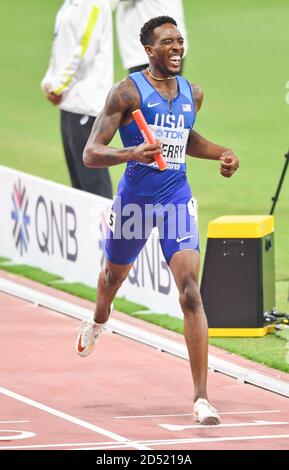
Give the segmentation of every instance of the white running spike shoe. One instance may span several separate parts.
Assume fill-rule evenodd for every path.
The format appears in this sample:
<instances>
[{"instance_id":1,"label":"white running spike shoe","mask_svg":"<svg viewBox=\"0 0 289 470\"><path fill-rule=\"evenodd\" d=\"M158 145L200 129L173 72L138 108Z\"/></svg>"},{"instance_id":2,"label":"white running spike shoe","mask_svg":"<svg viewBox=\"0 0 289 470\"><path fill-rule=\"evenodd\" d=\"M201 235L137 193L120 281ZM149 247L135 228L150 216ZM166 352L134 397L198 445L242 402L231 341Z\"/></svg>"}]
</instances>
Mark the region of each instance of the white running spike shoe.
<instances>
[{"instance_id":1,"label":"white running spike shoe","mask_svg":"<svg viewBox=\"0 0 289 470\"><path fill-rule=\"evenodd\" d=\"M83 322L79 333L77 337L76 344L76 353L82 357L86 357L93 351L96 342L99 338L103 330L109 319L101 324L96 323L94 320L88 321ZM111 304L109 312L109 317L114 308L113 304Z\"/></svg>"},{"instance_id":2,"label":"white running spike shoe","mask_svg":"<svg viewBox=\"0 0 289 470\"><path fill-rule=\"evenodd\" d=\"M96 340L98 339L105 325L106 324L98 324L94 320L90 321L87 321L82 324L81 329L77 337L76 344L76 353L82 357L86 357L94 350Z\"/></svg>"},{"instance_id":3,"label":"white running spike shoe","mask_svg":"<svg viewBox=\"0 0 289 470\"><path fill-rule=\"evenodd\" d=\"M216 425L220 424L221 421L217 411L206 399L200 398L199 397L194 404L193 409L193 414L195 421L200 423L202 425Z\"/></svg>"}]
</instances>

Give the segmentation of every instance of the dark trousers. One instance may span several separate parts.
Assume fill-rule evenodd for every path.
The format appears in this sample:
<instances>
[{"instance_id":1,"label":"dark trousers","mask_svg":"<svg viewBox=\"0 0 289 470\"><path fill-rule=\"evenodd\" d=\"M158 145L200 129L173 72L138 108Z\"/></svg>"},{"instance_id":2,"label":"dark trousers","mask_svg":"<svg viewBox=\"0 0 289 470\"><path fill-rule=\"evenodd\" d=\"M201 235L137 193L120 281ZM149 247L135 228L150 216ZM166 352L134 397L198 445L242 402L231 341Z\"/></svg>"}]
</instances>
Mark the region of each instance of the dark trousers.
<instances>
[{"instance_id":1,"label":"dark trousers","mask_svg":"<svg viewBox=\"0 0 289 470\"><path fill-rule=\"evenodd\" d=\"M63 146L71 181L73 187L79 189L108 198L112 198L112 186L108 170L107 168L101 168L93 169L85 167L82 159L84 148L89 137L95 118L82 115L61 110L61 130Z\"/></svg>"}]
</instances>

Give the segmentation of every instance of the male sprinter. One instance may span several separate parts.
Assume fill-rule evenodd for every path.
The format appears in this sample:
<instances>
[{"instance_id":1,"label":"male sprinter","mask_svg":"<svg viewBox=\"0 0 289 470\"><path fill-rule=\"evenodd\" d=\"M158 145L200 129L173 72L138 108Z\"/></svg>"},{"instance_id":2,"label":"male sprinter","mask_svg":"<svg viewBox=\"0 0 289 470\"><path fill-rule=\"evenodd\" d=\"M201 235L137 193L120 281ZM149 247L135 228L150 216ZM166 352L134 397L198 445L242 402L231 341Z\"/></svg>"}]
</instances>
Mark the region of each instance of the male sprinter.
<instances>
[{"instance_id":1,"label":"male sprinter","mask_svg":"<svg viewBox=\"0 0 289 470\"><path fill-rule=\"evenodd\" d=\"M198 233L191 202L192 194L186 178L185 155L219 161L221 175L230 178L240 165L238 159L231 150L208 141L192 129L196 115L201 106L203 94L198 86L190 84L179 74L184 50L183 39L174 20L166 15L150 19L142 28L140 38L148 56L149 67L145 72L134 72L111 89L104 108L94 126L84 152L84 164L91 168L103 168L127 162L127 166L119 185L118 196L111 213L111 227L106 242L106 265L98 280L97 301L94 320L84 324L78 336L76 346L79 356L88 356L109 317L111 303L122 283L126 278L136 258L145 244L149 234L142 231L141 236L129 240L125 233L115 237L116 225L124 227L128 213L123 210L129 204L137 204L141 209L140 223L145 223L147 218L146 208L153 205L170 207L164 217L163 235L160 240L162 251L174 277L179 293L179 300L184 316L184 330L194 384L194 402L193 411L195 419L205 425L215 425L221 422L217 412L207 400L207 378L208 344L207 323L198 286L198 279L200 262ZM140 108L156 137L160 136L162 143L150 144L145 142L132 117L132 112ZM190 232L183 232L184 226L178 227L174 238L167 235L176 223L175 214L180 219L185 217L185 226L190 225ZM161 172L154 162L154 156L161 151L166 159L169 168ZM108 146L118 128L124 145L124 149L116 149ZM158 225L157 213L153 224Z\"/></svg>"}]
</instances>

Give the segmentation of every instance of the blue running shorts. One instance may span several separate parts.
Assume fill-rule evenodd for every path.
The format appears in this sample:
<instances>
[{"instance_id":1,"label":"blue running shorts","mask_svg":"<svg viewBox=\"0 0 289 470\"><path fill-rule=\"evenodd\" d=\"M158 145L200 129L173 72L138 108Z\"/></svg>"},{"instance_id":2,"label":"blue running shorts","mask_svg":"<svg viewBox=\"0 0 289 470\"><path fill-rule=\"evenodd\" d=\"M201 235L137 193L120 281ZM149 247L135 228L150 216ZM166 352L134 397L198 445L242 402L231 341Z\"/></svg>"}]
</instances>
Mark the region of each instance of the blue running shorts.
<instances>
[{"instance_id":1,"label":"blue running shorts","mask_svg":"<svg viewBox=\"0 0 289 470\"><path fill-rule=\"evenodd\" d=\"M105 243L105 251L108 259L113 263L122 265L133 263L144 246L153 228L158 226L161 248L168 265L174 253L184 250L199 250L199 239L197 223L196 202L192 196L191 190L187 182L183 186L168 197L164 197L161 201L155 201L153 196L143 196L137 195L127 189L120 182L118 193L113 203L109 216L107 233Z\"/></svg>"}]
</instances>

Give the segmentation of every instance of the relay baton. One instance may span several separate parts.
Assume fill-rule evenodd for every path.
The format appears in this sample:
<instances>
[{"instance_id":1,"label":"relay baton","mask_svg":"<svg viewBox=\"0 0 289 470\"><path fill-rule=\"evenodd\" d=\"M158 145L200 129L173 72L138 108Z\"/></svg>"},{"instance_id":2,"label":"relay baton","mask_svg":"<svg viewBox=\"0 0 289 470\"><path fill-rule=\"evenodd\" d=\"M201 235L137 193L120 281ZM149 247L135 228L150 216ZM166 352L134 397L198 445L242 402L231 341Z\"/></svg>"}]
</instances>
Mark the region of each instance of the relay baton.
<instances>
[{"instance_id":1,"label":"relay baton","mask_svg":"<svg viewBox=\"0 0 289 470\"><path fill-rule=\"evenodd\" d=\"M138 109L134 111L133 110L132 115L137 125L143 136L147 141L147 142L151 144L155 144L157 142L156 141L152 132L147 123L141 110L139 109ZM161 171L165 170L167 168L167 164L162 154L156 154L154 157L158 167Z\"/></svg>"}]
</instances>

